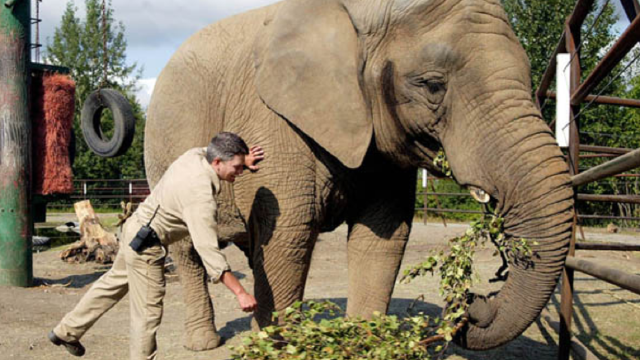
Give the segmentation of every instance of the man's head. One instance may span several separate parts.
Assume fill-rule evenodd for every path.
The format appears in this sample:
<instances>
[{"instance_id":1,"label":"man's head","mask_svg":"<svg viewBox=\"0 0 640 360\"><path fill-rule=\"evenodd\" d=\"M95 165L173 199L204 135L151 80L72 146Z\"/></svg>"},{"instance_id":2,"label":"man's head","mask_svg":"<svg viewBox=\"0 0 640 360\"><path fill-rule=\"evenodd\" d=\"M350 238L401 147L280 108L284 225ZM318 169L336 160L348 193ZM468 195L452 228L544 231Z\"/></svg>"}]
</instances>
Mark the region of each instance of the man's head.
<instances>
[{"instance_id":1,"label":"man's head","mask_svg":"<svg viewBox=\"0 0 640 360\"><path fill-rule=\"evenodd\" d=\"M249 152L247 145L238 135L228 132L222 132L213 137L207 148L206 156L207 162L209 162L220 179L231 182L235 181L235 177L242 174L245 163L245 157Z\"/></svg>"}]
</instances>

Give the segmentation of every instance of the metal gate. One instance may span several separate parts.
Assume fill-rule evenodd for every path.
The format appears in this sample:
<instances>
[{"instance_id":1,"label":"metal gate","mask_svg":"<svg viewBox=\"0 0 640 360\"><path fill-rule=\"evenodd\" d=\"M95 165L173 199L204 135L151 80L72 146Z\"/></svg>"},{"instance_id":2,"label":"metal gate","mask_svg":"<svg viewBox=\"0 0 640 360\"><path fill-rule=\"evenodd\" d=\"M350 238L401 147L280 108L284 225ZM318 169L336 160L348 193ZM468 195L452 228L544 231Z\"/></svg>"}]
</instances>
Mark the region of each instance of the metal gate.
<instances>
[{"instance_id":1,"label":"metal gate","mask_svg":"<svg viewBox=\"0 0 640 360\"><path fill-rule=\"evenodd\" d=\"M570 115L568 157L575 194L575 201L602 201L640 204L640 196L596 195L579 194L580 186L611 176L619 176L625 172L640 166L640 149L634 150L581 145L579 138L580 115L583 110L582 103L588 102L587 107L594 103L619 106L640 108L640 100L615 98L602 95L606 87L596 95L590 94L603 81L640 40L640 6L637 0L620 0L625 12L631 23L627 29L613 45L593 71L581 82L579 46L581 35L581 28L595 0L578 0L573 12L566 22L565 29L554 52L536 93L537 106L542 109L545 99L555 98L556 94L548 90L556 73L556 58L558 54L569 53L571 58L570 97L571 111ZM586 359L598 359L578 339L572 339L571 329L573 312L574 272L579 271L640 295L640 276L609 268L575 256L576 249L594 251L604 250L615 251L640 251L640 245L602 243L586 243L576 242L576 232L578 220L584 217L576 213L573 225L573 232L568 255L562 277L559 334L559 350L558 359L563 360L569 359L570 352L574 349L574 354ZM616 158L581 173L579 171L580 152L594 152Z\"/></svg>"}]
</instances>

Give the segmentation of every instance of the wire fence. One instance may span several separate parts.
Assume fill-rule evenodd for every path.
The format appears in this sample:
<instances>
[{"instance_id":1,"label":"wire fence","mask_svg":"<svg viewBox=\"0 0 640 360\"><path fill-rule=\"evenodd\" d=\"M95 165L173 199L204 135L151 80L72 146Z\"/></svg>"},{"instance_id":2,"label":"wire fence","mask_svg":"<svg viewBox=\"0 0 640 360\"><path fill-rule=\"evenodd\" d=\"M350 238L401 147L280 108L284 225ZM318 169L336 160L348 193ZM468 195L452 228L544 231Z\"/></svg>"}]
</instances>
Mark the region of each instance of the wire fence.
<instances>
[{"instance_id":1,"label":"wire fence","mask_svg":"<svg viewBox=\"0 0 640 360\"><path fill-rule=\"evenodd\" d=\"M48 202L46 207L48 213L69 212L74 212L73 203L83 200L91 200L92 205L97 212L118 213L122 211L121 202L132 202L134 209L149 195L150 191L146 179L82 179L74 181L74 191L71 195ZM453 179L428 177L426 187L422 186L418 187L416 198L415 217L426 221L429 216L442 218L448 220L470 220L483 213L481 207L464 188L459 186ZM626 221L624 225L630 227L640 227L640 207L631 204L630 211L639 216L619 216L615 214L580 214L582 219L589 220L589 224L605 226L612 221ZM620 179L620 181L637 183L638 179ZM610 180L602 180L602 184L607 185ZM627 174L628 177L640 176L636 174ZM625 195L639 195L630 193Z\"/></svg>"},{"instance_id":2,"label":"wire fence","mask_svg":"<svg viewBox=\"0 0 640 360\"><path fill-rule=\"evenodd\" d=\"M416 195L418 199L415 210L415 216L426 223L429 218L439 218L446 224L446 220L471 220L483 214L481 205L473 199L470 193L451 179L435 178L428 178L425 186L419 187ZM592 226L605 226L612 222L627 228L640 228L640 207L634 203L625 204L625 214L617 214L621 209L615 208L617 201L601 201L596 202L590 201L579 201L577 208L579 220L581 224ZM587 213L584 209L586 204L593 205L597 203L608 204L607 210L600 213ZM631 198L639 196L633 188L625 193L619 192L615 194ZM594 183L608 184L608 180L603 180ZM635 176L635 174L630 174L626 176Z\"/></svg>"},{"instance_id":3,"label":"wire fence","mask_svg":"<svg viewBox=\"0 0 640 360\"><path fill-rule=\"evenodd\" d=\"M73 203L83 200L91 200L92 205L96 211L103 212L121 212L121 202L131 202L135 208L150 194L148 183L146 179L83 179L74 181L74 191L71 195L53 200L47 203L47 211L52 212L73 212Z\"/></svg>"}]
</instances>

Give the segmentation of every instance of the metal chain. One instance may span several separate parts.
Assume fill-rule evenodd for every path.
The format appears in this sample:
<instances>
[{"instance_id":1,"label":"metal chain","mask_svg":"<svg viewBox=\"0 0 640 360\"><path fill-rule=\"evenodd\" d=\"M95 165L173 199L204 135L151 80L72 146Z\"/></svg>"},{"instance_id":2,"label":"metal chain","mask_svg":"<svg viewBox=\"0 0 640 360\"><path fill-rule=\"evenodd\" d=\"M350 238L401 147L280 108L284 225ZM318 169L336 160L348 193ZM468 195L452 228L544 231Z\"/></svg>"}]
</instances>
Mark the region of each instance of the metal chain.
<instances>
[{"instance_id":1,"label":"metal chain","mask_svg":"<svg viewBox=\"0 0 640 360\"><path fill-rule=\"evenodd\" d=\"M40 63L40 44L39 40L40 38L39 34L40 22L40 7L39 5L42 0L37 0L35 1L36 5L36 14L35 23L36 27L35 36L35 59L36 63Z\"/></svg>"},{"instance_id":2,"label":"metal chain","mask_svg":"<svg viewBox=\"0 0 640 360\"><path fill-rule=\"evenodd\" d=\"M101 8L102 22L102 37L103 43L102 41L103 49L103 72L101 81L98 88L99 92L107 82L107 69L108 65L107 50L107 23L106 0L102 0Z\"/></svg>"}]
</instances>

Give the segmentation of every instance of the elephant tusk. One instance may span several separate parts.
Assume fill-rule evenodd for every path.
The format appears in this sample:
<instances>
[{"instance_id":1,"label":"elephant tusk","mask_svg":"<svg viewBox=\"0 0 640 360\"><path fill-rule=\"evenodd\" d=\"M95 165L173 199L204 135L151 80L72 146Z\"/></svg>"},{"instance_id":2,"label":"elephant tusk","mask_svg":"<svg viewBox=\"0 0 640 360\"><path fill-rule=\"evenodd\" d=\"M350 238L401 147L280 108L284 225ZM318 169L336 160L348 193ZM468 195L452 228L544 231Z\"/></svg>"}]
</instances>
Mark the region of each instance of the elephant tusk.
<instances>
[{"instance_id":1,"label":"elephant tusk","mask_svg":"<svg viewBox=\"0 0 640 360\"><path fill-rule=\"evenodd\" d=\"M477 201L484 204L488 203L490 200L490 196L484 190L473 187L470 187L470 193L473 198Z\"/></svg>"}]
</instances>

